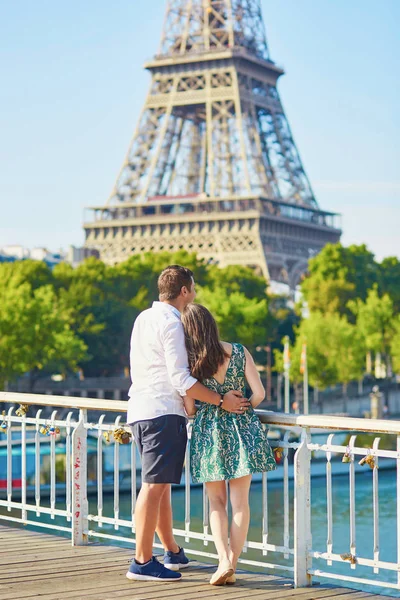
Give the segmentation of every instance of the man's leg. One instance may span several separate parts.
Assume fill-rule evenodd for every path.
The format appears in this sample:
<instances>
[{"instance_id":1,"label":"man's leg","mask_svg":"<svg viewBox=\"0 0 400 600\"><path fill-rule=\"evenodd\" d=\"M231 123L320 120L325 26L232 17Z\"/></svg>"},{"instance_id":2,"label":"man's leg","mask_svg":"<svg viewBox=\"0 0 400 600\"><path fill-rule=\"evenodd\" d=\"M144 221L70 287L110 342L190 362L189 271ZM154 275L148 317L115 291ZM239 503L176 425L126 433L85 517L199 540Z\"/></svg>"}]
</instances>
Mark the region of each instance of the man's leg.
<instances>
[{"instance_id":1,"label":"man's leg","mask_svg":"<svg viewBox=\"0 0 400 600\"><path fill-rule=\"evenodd\" d=\"M170 488L169 484L153 484L143 483L137 499L135 512L136 534L136 548L135 559L140 563L144 563L150 561L153 554L152 550L153 546L154 536L159 518L161 500L167 488Z\"/></svg>"},{"instance_id":2,"label":"man's leg","mask_svg":"<svg viewBox=\"0 0 400 600\"><path fill-rule=\"evenodd\" d=\"M176 542L173 533L173 520L171 500L171 485L166 483L165 489L161 498L158 519L156 528L156 532L165 550L166 551L170 551L174 553L178 552L180 548Z\"/></svg>"}]
</instances>

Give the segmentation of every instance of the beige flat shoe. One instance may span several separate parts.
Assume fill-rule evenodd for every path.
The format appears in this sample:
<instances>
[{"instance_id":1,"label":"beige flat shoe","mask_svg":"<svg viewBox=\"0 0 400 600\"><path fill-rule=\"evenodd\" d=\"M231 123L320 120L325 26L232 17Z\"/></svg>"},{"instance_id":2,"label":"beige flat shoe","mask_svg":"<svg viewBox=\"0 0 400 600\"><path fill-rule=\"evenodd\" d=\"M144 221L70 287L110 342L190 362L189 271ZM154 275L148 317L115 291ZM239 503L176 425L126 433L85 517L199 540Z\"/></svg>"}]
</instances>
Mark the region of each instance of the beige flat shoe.
<instances>
[{"instance_id":1,"label":"beige flat shoe","mask_svg":"<svg viewBox=\"0 0 400 600\"><path fill-rule=\"evenodd\" d=\"M222 586L226 583L227 579L233 576L234 574L234 570L231 566L231 568L227 568L224 570L217 570L213 575L210 580L210 584L216 586Z\"/></svg>"},{"instance_id":2,"label":"beige flat shoe","mask_svg":"<svg viewBox=\"0 0 400 600\"><path fill-rule=\"evenodd\" d=\"M228 585L232 585L236 583L236 574L234 573L229 577L227 578L225 583Z\"/></svg>"}]
</instances>

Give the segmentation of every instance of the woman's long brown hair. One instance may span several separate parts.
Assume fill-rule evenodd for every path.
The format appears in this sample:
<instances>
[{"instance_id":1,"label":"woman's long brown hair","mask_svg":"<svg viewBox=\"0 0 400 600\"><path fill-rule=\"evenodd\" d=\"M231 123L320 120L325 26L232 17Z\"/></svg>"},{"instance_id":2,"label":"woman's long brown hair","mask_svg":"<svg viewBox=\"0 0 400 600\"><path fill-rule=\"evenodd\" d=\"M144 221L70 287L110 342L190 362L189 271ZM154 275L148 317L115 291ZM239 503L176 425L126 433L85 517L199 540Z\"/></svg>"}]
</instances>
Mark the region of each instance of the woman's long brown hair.
<instances>
[{"instance_id":1,"label":"woman's long brown hair","mask_svg":"<svg viewBox=\"0 0 400 600\"><path fill-rule=\"evenodd\" d=\"M189 304L184 310L182 314L182 321L185 333L185 342L187 350L190 370L193 376L200 381L212 377L223 363L228 355L225 351L219 339L218 327L214 318L207 308L199 304Z\"/></svg>"}]
</instances>

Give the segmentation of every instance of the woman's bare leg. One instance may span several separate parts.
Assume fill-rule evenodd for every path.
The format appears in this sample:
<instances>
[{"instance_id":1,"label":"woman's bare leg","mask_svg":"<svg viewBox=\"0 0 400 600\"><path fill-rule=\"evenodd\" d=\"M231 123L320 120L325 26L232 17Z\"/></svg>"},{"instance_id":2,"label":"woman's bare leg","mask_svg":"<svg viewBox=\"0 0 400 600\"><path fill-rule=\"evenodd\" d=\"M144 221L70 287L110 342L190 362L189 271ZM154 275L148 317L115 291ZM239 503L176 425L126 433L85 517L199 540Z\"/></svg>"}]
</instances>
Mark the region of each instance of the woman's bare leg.
<instances>
[{"instance_id":1,"label":"woman's bare leg","mask_svg":"<svg viewBox=\"0 0 400 600\"><path fill-rule=\"evenodd\" d=\"M217 571L211 579L211 583L219 579L219 575L231 569L232 567L229 557L228 528L228 517L226 507L227 494L225 481L219 481L215 482L210 482L206 483L206 488L210 503L210 523L213 536L219 559L219 565Z\"/></svg>"},{"instance_id":2,"label":"woman's bare leg","mask_svg":"<svg viewBox=\"0 0 400 600\"><path fill-rule=\"evenodd\" d=\"M230 498L232 509L232 520L230 534L230 550L229 557L234 569L236 569L238 559L241 553L247 536L250 520L249 493L251 481L251 474L237 479L230 480L229 484L230 488Z\"/></svg>"},{"instance_id":3,"label":"woman's bare leg","mask_svg":"<svg viewBox=\"0 0 400 600\"><path fill-rule=\"evenodd\" d=\"M229 560L228 527L228 517L226 508L227 494L225 481L207 482L206 487L210 503L210 523L214 541L220 562L224 560Z\"/></svg>"}]
</instances>

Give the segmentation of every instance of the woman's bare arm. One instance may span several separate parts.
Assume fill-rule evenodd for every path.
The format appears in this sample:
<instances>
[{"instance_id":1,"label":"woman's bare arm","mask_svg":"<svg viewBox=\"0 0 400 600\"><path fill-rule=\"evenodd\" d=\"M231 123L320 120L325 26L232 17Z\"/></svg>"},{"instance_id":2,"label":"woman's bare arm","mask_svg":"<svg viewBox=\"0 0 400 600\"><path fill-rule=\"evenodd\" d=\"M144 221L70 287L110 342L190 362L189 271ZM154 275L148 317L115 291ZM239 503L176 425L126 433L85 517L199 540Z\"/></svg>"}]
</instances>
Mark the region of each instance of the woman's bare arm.
<instances>
[{"instance_id":1,"label":"woman's bare arm","mask_svg":"<svg viewBox=\"0 0 400 600\"><path fill-rule=\"evenodd\" d=\"M193 417L196 413L197 409L195 405L195 399L192 397L186 395L183 399L184 405L185 410L188 417Z\"/></svg>"},{"instance_id":2,"label":"woman's bare arm","mask_svg":"<svg viewBox=\"0 0 400 600\"><path fill-rule=\"evenodd\" d=\"M250 400L251 405L255 408L264 400L265 396L265 390L256 367L252 356L246 348L244 348L245 352L246 361L245 370L245 377L251 389L252 393Z\"/></svg>"}]
</instances>

